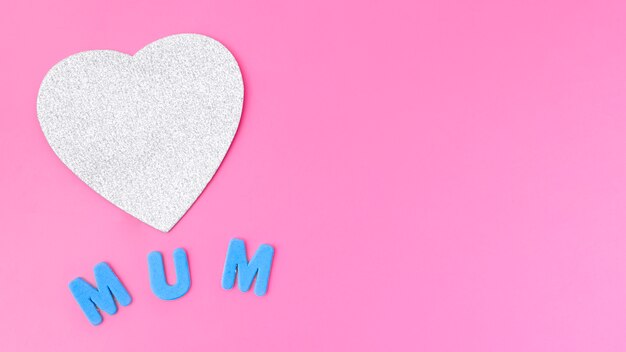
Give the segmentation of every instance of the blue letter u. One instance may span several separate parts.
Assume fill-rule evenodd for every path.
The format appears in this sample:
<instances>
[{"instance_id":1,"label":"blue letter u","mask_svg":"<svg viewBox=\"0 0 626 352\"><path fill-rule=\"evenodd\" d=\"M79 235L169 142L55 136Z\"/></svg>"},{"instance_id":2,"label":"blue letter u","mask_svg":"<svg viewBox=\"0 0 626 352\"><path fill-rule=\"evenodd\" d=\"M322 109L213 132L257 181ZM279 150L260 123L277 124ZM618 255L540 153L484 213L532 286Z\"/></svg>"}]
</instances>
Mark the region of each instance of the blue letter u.
<instances>
[{"instance_id":1,"label":"blue letter u","mask_svg":"<svg viewBox=\"0 0 626 352\"><path fill-rule=\"evenodd\" d=\"M187 254L183 248L176 248L173 254L177 282L173 285L169 285L166 278L162 254L156 250L148 254L148 261L150 284L151 288L154 294L161 299L166 300L173 300L181 297L187 293L190 287L190 274Z\"/></svg>"}]
</instances>

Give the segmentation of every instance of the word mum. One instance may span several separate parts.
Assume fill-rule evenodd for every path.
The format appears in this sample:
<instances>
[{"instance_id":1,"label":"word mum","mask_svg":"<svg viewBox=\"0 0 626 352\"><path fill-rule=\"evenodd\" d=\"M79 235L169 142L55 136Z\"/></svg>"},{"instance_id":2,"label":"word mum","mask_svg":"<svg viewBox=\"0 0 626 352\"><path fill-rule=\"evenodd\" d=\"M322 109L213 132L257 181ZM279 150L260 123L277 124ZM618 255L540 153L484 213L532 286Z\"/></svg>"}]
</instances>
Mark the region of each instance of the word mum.
<instances>
[{"instance_id":1,"label":"word mum","mask_svg":"<svg viewBox=\"0 0 626 352\"><path fill-rule=\"evenodd\" d=\"M122 306L128 306L132 300L128 291L107 263L103 262L95 266L94 273L97 289L82 278L77 278L71 281L69 285L70 290L91 324L98 325L102 322L101 310L113 316L118 310L115 300ZM227 289L233 289L237 275L238 285L241 291L247 292L250 288L255 277L257 277L254 292L258 296L266 295L274 253L274 248L266 243L260 246L251 260L247 260L246 248L244 242L239 239L231 239L228 248L222 278L222 288ZM149 253L148 258L149 279L152 292L159 298L165 300L174 300L186 295L191 285L189 265L186 251L181 248L176 248L173 254L176 277L176 283L172 285L167 283L162 254L157 251Z\"/></svg>"}]
</instances>

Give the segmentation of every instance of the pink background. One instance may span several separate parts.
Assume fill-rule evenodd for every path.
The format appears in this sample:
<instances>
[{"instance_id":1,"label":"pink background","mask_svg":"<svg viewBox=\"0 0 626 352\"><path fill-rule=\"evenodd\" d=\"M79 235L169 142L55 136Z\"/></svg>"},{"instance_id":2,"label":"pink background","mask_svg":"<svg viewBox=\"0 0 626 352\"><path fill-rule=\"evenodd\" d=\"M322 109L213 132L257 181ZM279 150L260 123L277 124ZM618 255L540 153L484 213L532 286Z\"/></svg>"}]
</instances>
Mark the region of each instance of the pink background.
<instances>
[{"instance_id":1,"label":"pink background","mask_svg":"<svg viewBox=\"0 0 626 352\"><path fill-rule=\"evenodd\" d=\"M626 349L626 11L623 1L235 1L7 1L0 5L0 315L0 350L5 351L472 351L622 351ZM121 211L90 190L62 164L45 141L36 117L36 95L43 76L60 59L86 49L112 49L132 53L159 37L182 32L202 33L220 40L236 55L242 69L247 92L242 122L232 148L217 175L182 221L168 234L162 234ZM67 289L68 281L80 275L93 282L92 267L101 260L109 262L130 291L134 301L96 327L90 325ZM267 297L219 288L227 241L236 236L245 239L250 252L263 242L273 244L277 252ZM171 302L158 300L149 290L146 255L153 250L162 250L171 269L171 251L178 246L188 249L193 287L185 297Z\"/></svg>"}]
</instances>

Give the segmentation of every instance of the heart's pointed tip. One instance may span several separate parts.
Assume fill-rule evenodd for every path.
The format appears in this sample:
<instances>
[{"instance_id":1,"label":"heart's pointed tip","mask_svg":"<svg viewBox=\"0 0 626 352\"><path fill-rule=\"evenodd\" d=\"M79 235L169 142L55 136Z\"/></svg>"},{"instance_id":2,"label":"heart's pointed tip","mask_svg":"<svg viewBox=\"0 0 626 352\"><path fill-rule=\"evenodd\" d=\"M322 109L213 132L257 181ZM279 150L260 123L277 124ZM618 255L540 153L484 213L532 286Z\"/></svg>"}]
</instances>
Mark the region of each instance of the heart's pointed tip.
<instances>
[{"instance_id":1,"label":"heart's pointed tip","mask_svg":"<svg viewBox=\"0 0 626 352\"><path fill-rule=\"evenodd\" d=\"M148 224L151 227L161 232L162 233L166 234L170 232L173 227L161 227L155 226Z\"/></svg>"},{"instance_id":2,"label":"heart's pointed tip","mask_svg":"<svg viewBox=\"0 0 626 352\"><path fill-rule=\"evenodd\" d=\"M144 222L151 227L160 231L163 233L169 233L175 226L175 225L179 222L180 218L176 220L176 221L164 223L150 223Z\"/></svg>"},{"instance_id":3,"label":"heart's pointed tip","mask_svg":"<svg viewBox=\"0 0 626 352\"><path fill-rule=\"evenodd\" d=\"M155 229L158 230L163 233L169 233L174 226L175 224L168 225L158 224L154 224L146 223L146 224Z\"/></svg>"},{"instance_id":4,"label":"heart's pointed tip","mask_svg":"<svg viewBox=\"0 0 626 352\"><path fill-rule=\"evenodd\" d=\"M149 221L133 216L136 219L156 230L158 230L163 233L167 233L171 231L178 222L178 220L173 222L155 221Z\"/></svg>"}]
</instances>

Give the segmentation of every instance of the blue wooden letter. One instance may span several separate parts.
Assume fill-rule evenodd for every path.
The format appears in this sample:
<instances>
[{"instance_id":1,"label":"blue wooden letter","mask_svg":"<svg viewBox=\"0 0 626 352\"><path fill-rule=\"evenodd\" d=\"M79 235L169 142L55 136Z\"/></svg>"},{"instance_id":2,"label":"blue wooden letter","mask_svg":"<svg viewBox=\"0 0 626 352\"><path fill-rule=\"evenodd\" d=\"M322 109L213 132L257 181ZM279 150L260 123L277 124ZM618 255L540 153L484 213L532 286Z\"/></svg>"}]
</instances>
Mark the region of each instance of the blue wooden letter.
<instances>
[{"instance_id":1,"label":"blue wooden letter","mask_svg":"<svg viewBox=\"0 0 626 352\"><path fill-rule=\"evenodd\" d=\"M151 288L154 294L161 299L166 300L173 300L181 297L187 293L191 285L188 258L185 250L181 248L176 248L173 253L177 282L173 285L168 285L166 277L164 267L162 254L157 251L150 252L148 256L149 275Z\"/></svg>"},{"instance_id":2,"label":"blue wooden letter","mask_svg":"<svg viewBox=\"0 0 626 352\"><path fill-rule=\"evenodd\" d=\"M99 325L102 321L102 317L97 308L111 315L115 314L118 309L114 300L114 296L121 306L128 306L132 301L131 296L107 263L101 262L94 267L94 271L97 289L81 278L76 278L69 283L69 287L74 297L92 325Z\"/></svg>"},{"instance_id":3,"label":"blue wooden letter","mask_svg":"<svg viewBox=\"0 0 626 352\"><path fill-rule=\"evenodd\" d=\"M239 239L232 239L229 245L226 257L222 279L222 287L225 289L232 289L235 282L235 277L238 272L238 284L241 291L246 292L250 289L255 276L258 274L255 286L254 293L258 296L266 295L274 253L274 247L263 243L258 249L250 262L247 259L246 248L244 242Z\"/></svg>"}]
</instances>

